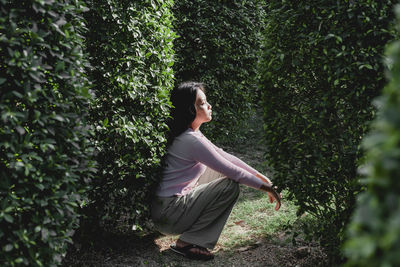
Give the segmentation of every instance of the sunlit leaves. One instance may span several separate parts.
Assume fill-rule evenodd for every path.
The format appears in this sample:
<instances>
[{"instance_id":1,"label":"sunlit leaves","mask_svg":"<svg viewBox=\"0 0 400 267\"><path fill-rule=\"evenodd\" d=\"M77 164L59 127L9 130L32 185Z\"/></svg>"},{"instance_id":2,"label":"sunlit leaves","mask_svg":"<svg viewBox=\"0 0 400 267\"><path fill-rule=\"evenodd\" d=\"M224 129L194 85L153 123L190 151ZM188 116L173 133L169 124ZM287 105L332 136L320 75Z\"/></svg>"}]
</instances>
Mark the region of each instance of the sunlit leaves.
<instances>
[{"instance_id":1,"label":"sunlit leaves","mask_svg":"<svg viewBox=\"0 0 400 267\"><path fill-rule=\"evenodd\" d=\"M116 0L104 1L90 0L89 5L90 11L85 13L89 31L86 41L86 52L90 57L89 78L94 81L92 89L96 96L90 107L91 120L96 130L95 141L97 154L96 158L99 165L97 176L90 193L86 212L91 214L91 218L96 224L113 231L129 231L132 225L138 225L137 229L143 229L148 218L150 191L159 179L158 170L165 147L166 119L169 115L169 92L173 86L173 57L172 42L175 38L175 34L171 29L172 15L170 9L173 1L124 1ZM119 230L116 221L122 222L125 228ZM93 230L93 224L89 223L88 231ZM141 211L138 213L131 212L135 210Z\"/></svg>"}]
</instances>

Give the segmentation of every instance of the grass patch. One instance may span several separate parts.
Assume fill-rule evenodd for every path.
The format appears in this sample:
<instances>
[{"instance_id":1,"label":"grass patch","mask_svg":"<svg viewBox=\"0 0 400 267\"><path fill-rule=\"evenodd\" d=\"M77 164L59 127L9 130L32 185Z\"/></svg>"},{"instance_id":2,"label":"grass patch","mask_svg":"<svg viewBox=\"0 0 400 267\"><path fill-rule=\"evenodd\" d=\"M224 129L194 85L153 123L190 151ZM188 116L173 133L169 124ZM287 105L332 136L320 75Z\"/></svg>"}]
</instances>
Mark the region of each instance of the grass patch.
<instances>
[{"instance_id":1,"label":"grass patch","mask_svg":"<svg viewBox=\"0 0 400 267\"><path fill-rule=\"evenodd\" d=\"M274 239L277 243L288 242L286 238L282 241L280 237L297 219L296 214L297 208L291 201L285 201L286 192L282 192L283 197L281 209L277 212L274 209L275 203L270 204L266 193L245 186L241 186L242 192L222 233L219 242L222 246L229 250L233 250L236 248L251 245L258 242L262 238Z\"/></svg>"}]
</instances>

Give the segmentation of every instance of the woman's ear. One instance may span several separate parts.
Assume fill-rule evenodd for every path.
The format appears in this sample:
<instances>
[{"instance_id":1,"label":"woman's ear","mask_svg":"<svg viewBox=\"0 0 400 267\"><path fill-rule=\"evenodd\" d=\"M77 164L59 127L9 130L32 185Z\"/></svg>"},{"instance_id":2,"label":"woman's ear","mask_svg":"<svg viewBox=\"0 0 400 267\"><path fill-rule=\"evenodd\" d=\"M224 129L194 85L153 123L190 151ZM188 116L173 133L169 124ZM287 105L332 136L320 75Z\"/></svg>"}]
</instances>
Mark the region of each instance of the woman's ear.
<instances>
[{"instance_id":1,"label":"woman's ear","mask_svg":"<svg viewBox=\"0 0 400 267\"><path fill-rule=\"evenodd\" d=\"M191 105L189 109L191 110L189 111L193 114L192 115L196 116L196 111L195 104L193 105Z\"/></svg>"}]
</instances>

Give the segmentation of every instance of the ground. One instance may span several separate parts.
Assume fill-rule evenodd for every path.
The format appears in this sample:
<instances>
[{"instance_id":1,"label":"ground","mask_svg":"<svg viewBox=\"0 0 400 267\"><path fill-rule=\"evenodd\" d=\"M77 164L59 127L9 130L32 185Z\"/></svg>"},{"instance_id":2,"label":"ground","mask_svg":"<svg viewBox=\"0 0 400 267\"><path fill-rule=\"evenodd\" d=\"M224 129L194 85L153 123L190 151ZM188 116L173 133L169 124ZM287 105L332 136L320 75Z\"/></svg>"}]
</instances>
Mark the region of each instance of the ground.
<instances>
[{"instance_id":1,"label":"ground","mask_svg":"<svg viewBox=\"0 0 400 267\"><path fill-rule=\"evenodd\" d=\"M213 251L216 259L206 262L189 260L171 251L168 246L175 241L177 237L170 237L154 234L139 238L135 235L111 236L100 236L90 249L83 248L78 244L74 244L64 261L64 266L110 266L114 267L137 266L269 266L273 267L292 266L328 266L326 255L321 247L314 241L306 241L299 225L299 219L295 216L296 208L294 204L283 199L282 209L278 213L273 210L274 205L267 202L267 197L261 192L241 186L242 190L240 198L235 206L216 247ZM225 145L224 149L240 158L257 169L268 174L268 169L263 163L263 146L258 142L259 134L251 131L246 133L247 137L243 142L233 145Z\"/></svg>"},{"instance_id":2,"label":"ground","mask_svg":"<svg viewBox=\"0 0 400 267\"><path fill-rule=\"evenodd\" d=\"M80 254L70 255L64 265L67 266L113 266L117 267L128 266L230 266L269 266L273 267L292 266L326 266L325 261L325 256L319 247L307 244L303 244L298 246L279 244L279 236L269 239L264 239L254 240L254 243L247 246L234 249L226 250L222 246L217 246L215 250L215 259L207 262L189 260L174 253L168 249L170 243L157 237L151 236L139 241L134 237L120 237L118 243L109 244L101 249L93 249Z\"/></svg>"}]
</instances>

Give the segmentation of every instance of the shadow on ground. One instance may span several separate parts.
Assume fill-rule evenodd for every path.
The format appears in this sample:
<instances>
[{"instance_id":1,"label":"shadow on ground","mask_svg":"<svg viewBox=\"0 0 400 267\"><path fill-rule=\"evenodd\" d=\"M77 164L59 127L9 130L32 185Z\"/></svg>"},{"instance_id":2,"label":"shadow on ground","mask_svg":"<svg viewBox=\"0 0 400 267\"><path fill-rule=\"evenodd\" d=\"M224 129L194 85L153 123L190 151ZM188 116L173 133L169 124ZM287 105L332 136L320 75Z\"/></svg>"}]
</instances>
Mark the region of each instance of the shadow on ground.
<instances>
[{"instance_id":1,"label":"shadow on ground","mask_svg":"<svg viewBox=\"0 0 400 267\"><path fill-rule=\"evenodd\" d=\"M275 267L288 266L327 266L326 261L326 256L318 246L302 245L296 246L279 244L278 240L273 239L275 238L255 240L255 242L244 247L225 249L218 245L214 251L215 259L207 262L196 261L190 260L176 254L169 249L169 245L172 239L167 239L155 234L139 238L135 236L119 235L113 235L109 234L97 238L96 242L89 247L84 248L79 245L71 247L64 261L63 266L110 266L114 267L133 266L271 266ZM275 239L283 238L282 236Z\"/></svg>"}]
</instances>

